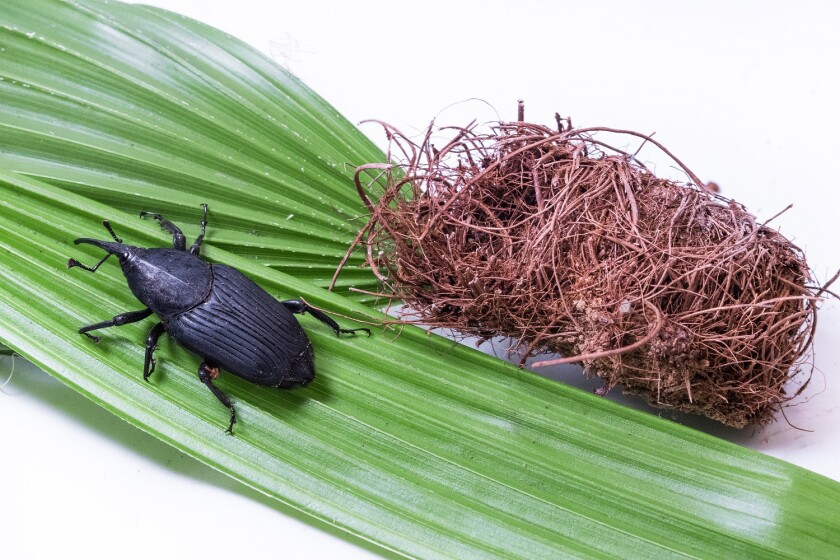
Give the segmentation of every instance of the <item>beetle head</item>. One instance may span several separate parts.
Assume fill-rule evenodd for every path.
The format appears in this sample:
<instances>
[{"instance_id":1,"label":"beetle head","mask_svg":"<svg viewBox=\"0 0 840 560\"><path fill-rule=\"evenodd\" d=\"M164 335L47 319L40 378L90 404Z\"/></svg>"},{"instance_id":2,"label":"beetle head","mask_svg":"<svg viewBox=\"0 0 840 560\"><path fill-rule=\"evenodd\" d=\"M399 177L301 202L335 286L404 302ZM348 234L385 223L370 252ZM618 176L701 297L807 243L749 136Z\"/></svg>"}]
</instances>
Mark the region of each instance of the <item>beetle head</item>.
<instances>
[{"instance_id":1,"label":"beetle head","mask_svg":"<svg viewBox=\"0 0 840 560\"><path fill-rule=\"evenodd\" d=\"M109 220L104 220L103 225L111 235L113 241L105 241L88 238L81 238L74 240L74 244L91 244L104 250L109 254L92 269L94 270L112 254L117 255L122 265L129 256L137 248L123 244L122 239L118 237L111 226ZM79 266L89 269L74 259L70 259L67 266L70 267Z\"/></svg>"}]
</instances>

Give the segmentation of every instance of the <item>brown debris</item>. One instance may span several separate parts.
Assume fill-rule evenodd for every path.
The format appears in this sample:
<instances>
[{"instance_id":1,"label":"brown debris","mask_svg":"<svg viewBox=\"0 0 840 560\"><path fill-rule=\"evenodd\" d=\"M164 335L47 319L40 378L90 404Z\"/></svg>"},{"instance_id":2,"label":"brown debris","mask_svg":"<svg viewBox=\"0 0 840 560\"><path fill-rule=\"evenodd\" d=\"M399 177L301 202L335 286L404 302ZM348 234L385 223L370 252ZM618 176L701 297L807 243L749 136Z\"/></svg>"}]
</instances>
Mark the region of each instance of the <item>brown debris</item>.
<instances>
[{"instance_id":1,"label":"brown debris","mask_svg":"<svg viewBox=\"0 0 840 560\"><path fill-rule=\"evenodd\" d=\"M656 405L702 414L734 427L770 423L776 409L789 399L784 386L798 374L811 343L819 292L814 287L803 253L777 231L761 223L742 206L709 190L674 157L692 180L687 185L656 177L632 156L595 138L598 132L628 133L671 153L644 134L601 128L577 129L558 117L556 130L522 122L498 124L490 133L478 133L474 126L430 130L418 145L388 125L384 125L401 166L370 164L357 169L357 186L372 216L356 240L366 245L368 263L387 291L405 300L421 322L481 337L504 335L516 339L524 355L554 353L568 357L543 363L582 362L586 373L603 379L605 392L618 384ZM370 201L359 180L362 173L375 174L384 191L375 203ZM456 137L440 149L432 145L430 138L441 131L451 131Z\"/></svg>"}]
</instances>

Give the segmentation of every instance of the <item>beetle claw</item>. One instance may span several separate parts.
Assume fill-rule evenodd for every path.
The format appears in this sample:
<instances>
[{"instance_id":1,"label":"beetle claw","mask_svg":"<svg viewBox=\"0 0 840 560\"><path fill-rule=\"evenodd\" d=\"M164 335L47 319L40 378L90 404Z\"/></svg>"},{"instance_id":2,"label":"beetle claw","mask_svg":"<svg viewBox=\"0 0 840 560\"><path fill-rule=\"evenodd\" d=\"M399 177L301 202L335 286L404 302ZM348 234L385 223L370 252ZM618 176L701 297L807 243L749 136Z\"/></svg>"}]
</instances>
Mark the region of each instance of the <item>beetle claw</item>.
<instances>
[{"instance_id":1,"label":"beetle claw","mask_svg":"<svg viewBox=\"0 0 840 560\"><path fill-rule=\"evenodd\" d=\"M236 420L235 409L231 408L231 414L230 423L226 431L227 435L233 436L233 427L236 422Z\"/></svg>"}]
</instances>

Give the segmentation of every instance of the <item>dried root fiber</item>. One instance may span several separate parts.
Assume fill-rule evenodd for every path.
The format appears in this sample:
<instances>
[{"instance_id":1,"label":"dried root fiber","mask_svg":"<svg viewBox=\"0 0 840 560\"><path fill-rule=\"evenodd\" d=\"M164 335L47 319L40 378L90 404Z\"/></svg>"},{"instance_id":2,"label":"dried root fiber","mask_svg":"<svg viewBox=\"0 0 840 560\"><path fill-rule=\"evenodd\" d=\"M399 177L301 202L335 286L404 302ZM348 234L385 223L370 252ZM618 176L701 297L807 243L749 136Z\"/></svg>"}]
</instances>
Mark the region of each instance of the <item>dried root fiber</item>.
<instances>
[{"instance_id":1,"label":"dried root fiber","mask_svg":"<svg viewBox=\"0 0 840 560\"><path fill-rule=\"evenodd\" d=\"M388 292L404 300L423 323L481 337L504 336L515 338L523 355L554 353L565 357L541 363L582 362L585 372L603 379L603 392L618 385L657 406L702 414L734 427L768 423L780 406L794 396L789 381L798 375L812 340L818 297L802 252L777 231L759 222L742 205L713 193L686 168L690 183L680 183L657 177L631 155L597 140L603 132L628 134L666 149L655 141L637 133L600 128L573 128L558 117L557 129L521 122L503 123L482 134L474 127L431 130L418 144L386 125L397 166L370 164L357 169L357 186L372 216L357 239L367 246L367 261ZM361 180L373 176L384 189L374 203L365 192ZM430 137L444 130L455 136L444 147L433 147Z\"/></svg>"}]
</instances>

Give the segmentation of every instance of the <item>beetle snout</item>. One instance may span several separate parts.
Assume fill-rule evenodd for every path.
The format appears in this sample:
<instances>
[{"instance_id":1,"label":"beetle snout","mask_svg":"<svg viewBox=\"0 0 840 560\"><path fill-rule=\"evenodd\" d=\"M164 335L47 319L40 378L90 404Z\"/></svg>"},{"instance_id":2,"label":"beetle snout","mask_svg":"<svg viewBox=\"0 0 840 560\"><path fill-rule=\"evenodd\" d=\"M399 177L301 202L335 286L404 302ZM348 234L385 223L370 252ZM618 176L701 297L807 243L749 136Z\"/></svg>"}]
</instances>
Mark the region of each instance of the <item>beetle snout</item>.
<instances>
[{"instance_id":1,"label":"beetle snout","mask_svg":"<svg viewBox=\"0 0 840 560\"><path fill-rule=\"evenodd\" d=\"M80 238L75 240L74 239L74 244L90 244L100 248L111 254L117 255L121 260L127 257L130 251L129 247L121 243L110 241L105 241L88 238Z\"/></svg>"}]
</instances>

